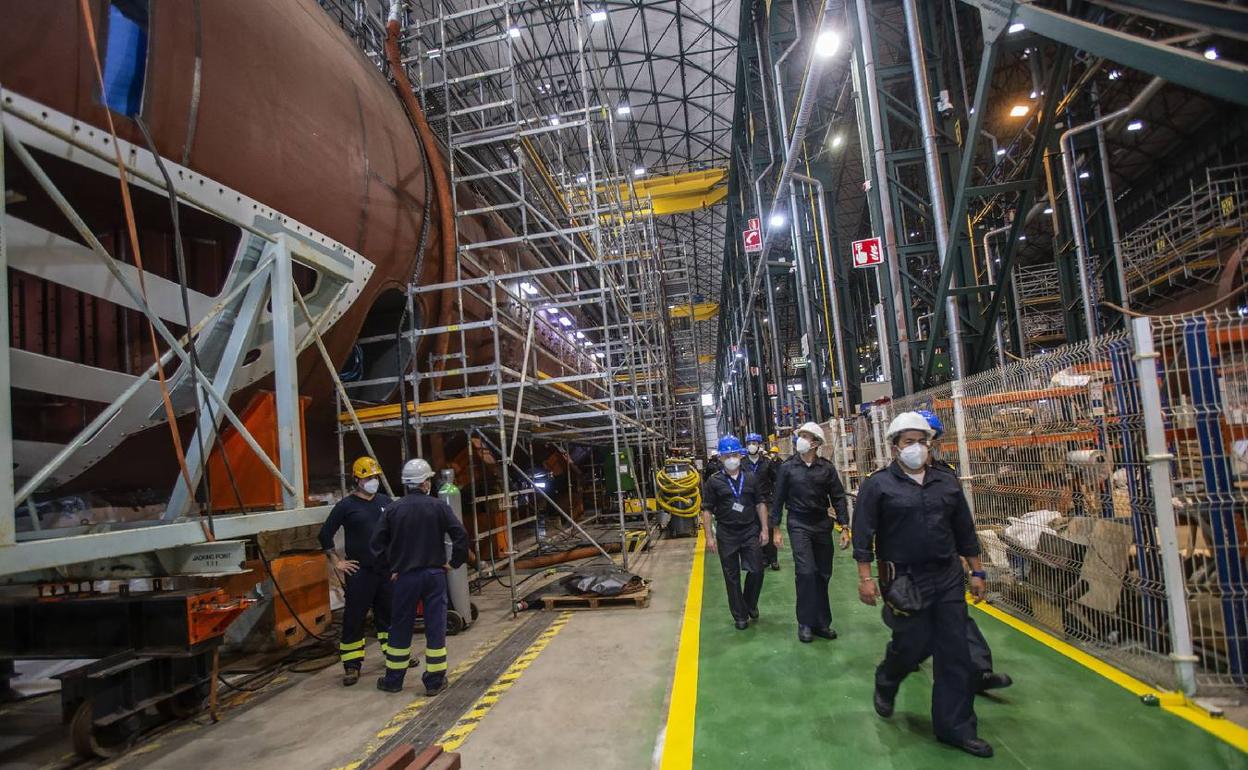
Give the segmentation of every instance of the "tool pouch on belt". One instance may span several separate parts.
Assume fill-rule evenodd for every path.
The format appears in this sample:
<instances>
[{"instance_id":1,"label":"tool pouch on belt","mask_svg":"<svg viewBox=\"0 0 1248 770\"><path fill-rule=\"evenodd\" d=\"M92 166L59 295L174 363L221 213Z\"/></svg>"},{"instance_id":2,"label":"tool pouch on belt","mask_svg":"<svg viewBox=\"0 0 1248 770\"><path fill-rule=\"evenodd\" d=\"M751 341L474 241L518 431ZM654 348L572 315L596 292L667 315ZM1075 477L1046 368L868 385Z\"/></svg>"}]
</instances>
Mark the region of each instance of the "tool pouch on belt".
<instances>
[{"instance_id":1,"label":"tool pouch on belt","mask_svg":"<svg viewBox=\"0 0 1248 770\"><path fill-rule=\"evenodd\" d=\"M922 596L910 575L905 572L898 574L895 563L883 561L881 574L888 574L883 590L883 599L896 615L906 616L918 612L924 608Z\"/></svg>"}]
</instances>

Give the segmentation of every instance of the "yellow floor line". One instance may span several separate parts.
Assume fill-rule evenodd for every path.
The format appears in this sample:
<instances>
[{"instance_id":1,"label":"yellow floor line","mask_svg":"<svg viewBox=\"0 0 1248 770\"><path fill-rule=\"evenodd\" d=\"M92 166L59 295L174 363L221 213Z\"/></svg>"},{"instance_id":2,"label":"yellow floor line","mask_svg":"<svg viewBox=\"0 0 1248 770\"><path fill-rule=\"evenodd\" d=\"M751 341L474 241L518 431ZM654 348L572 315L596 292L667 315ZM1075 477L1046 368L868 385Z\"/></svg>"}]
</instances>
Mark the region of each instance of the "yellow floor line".
<instances>
[{"instance_id":1,"label":"yellow floor line","mask_svg":"<svg viewBox=\"0 0 1248 770\"><path fill-rule=\"evenodd\" d=\"M660 770L687 770L692 767L700 640L700 626L703 590L704 534L699 530L696 542L683 619L660 766Z\"/></svg>"},{"instance_id":2,"label":"yellow floor line","mask_svg":"<svg viewBox=\"0 0 1248 770\"><path fill-rule=\"evenodd\" d=\"M366 745L357 760L338 767L333 770L358 770L385 742L419 714L432 700L422 694L390 718L384 727ZM448 681L453 684L505 639L515 628L507 626L477 646L470 655L457 665L448 676Z\"/></svg>"},{"instance_id":3,"label":"yellow floor line","mask_svg":"<svg viewBox=\"0 0 1248 770\"><path fill-rule=\"evenodd\" d=\"M986 603L975 604L971 601L971 606L1065 656L1119 686L1138 696L1151 694L1158 698L1161 708L1195 725L1243 752L1248 752L1248 729L1226 719L1215 717L1186 698L1182 693L1159 690L1060 639Z\"/></svg>"},{"instance_id":4,"label":"yellow floor line","mask_svg":"<svg viewBox=\"0 0 1248 770\"><path fill-rule=\"evenodd\" d=\"M573 614L569 611L560 614L550 627L543 631L524 653L515 660L508 669L504 672L451 728L445 732L438 742L446 752L453 752L459 748L498 701L500 696L513 685L570 620Z\"/></svg>"}]
</instances>

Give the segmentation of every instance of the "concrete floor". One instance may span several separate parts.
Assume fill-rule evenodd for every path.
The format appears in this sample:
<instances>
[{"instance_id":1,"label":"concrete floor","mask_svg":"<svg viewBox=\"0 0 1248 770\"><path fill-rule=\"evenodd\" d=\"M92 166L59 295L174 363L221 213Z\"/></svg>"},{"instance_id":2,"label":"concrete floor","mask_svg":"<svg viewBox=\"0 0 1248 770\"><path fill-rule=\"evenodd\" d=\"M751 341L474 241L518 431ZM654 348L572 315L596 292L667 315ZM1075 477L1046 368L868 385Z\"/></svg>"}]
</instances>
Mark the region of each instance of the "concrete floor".
<instances>
[{"instance_id":1,"label":"concrete floor","mask_svg":"<svg viewBox=\"0 0 1248 770\"><path fill-rule=\"evenodd\" d=\"M650 607L577 612L472 732L460 749L467 768L583 768L633 770L650 766L656 739L664 723L694 540L660 541L654 549L630 562L632 570L653 581ZM337 664L314 674L286 674L255 695L224 695L227 706L219 724L189 722L165 730L105 767L132 770L144 768L192 767L202 770L291 767L348 768L382 742L378 735L404 709L425 701L415 670L403 695L383 695L372 686L383 665L375 645L370 645L360 685L343 689ZM11 706L0 721L0 766L7 768L69 768L77 765L58 721L58 701L55 695L22 705L20 720ZM472 655L493 647L527 618L511 620L508 591L495 582L474 600L481 612L479 622L463 634L448 639L451 669ZM414 640L414 657L422 655L420 638Z\"/></svg>"}]
</instances>

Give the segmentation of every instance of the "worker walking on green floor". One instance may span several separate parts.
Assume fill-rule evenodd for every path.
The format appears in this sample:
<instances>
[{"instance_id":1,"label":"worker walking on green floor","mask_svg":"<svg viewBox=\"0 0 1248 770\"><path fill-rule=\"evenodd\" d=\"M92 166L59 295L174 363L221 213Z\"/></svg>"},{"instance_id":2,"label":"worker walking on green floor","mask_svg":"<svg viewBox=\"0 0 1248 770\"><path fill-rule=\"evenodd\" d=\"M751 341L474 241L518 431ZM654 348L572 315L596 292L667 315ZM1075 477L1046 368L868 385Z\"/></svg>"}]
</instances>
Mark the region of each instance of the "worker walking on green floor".
<instances>
[{"instance_id":1,"label":"worker walking on green floor","mask_svg":"<svg viewBox=\"0 0 1248 770\"><path fill-rule=\"evenodd\" d=\"M377 638L384 653L387 644L391 613L392 589L389 577L374 559L370 545L375 529L391 499L379 491L382 469L373 457L360 457L352 465L355 489L334 506L319 532L318 539L332 567L344 583L344 606L339 651L344 670L343 686L352 686L358 682L365 654L364 622L371 608ZM345 559L338 556L333 542L338 529L344 529Z\"/></svg>"},{"instance_id":2,"label":"worker walking on green floor","mask_svg":"<svg viewBox=\"0 0 1248 770\"><path fill-rule=\"evenodd\" d=\"M1012 685L1012 679L1008 674L995 672L991 649L973 617L968 612L966 632L973 664L977 673L975 683L977 692L982 693L995 689L1002 689ZM918 414L922 415L927 421L933 433L929 450L929 468L950 473L956 478L958 474L954 467L940 457L938 442L944 434L943 424L938 415L928 410L918 410ZM928 655L932 654L929 648Z\"/></svg>"},{"instance_id":3,"label":"worker walking on green floor","mask_svg":"<svg viewBox=\"0 0 1248 770\"><path fill-rule=\"evenodd\" d=\"M767 537L767 507L760 493L758 477L742 467L743 448L736 436L725 436L718 441L718 451L724 468L706 479L702 495L702 516L708 551L718 553L727 588L729 605L737 630L747 630L750 621L759 619L758 602L764 579L764 566L761 548ZM741 571L746 573L744 591L741 584Z\"/></svg>"},{"instance_id":4,"label":"worker walking on green floor","mask_svg":"<svg viewBox=\"0 0 1248 770\"><path fill-rule=\"evenodd\" d=\"M891 717L899 685L929 653L934 663L931 719L937 739L980 757L991 757L993 746L978 737L974 703L976 674L966 634L968 613L964 595L963 557L971 566L970 591L977 600L983 599L985 587L979 545L969 507L956 478L947 472L928 468L929 444L934 432L924 417L916 412L903 412L891 422L886 432L897 459L870 476L860 489L853 524L854 558L858 564L860 600L874 607L882 592L871 575L871 565L879 556L884 602L883 619L893 633L875 677L874 708L881 717Z\"/></svg>"},{"instance_id":5,"label":"worker walking on green floor","mask_svg":"<svg viewBox=\"0 0 1248 770\"><path fill-rule=\"evenodd\" d=\"M757 479L761 498L766 501L771 499L775 473L775 465L764 451L763 438L759 433L751 433L746 436L746 451L745 466ZM763 526L768 535L762 550L764 565L773 570L779 570L778 550L774 542L774 535L769 521Z\"/></svg>"},{"instance_id":6,"label":"worker walking on green floor","mask_svg":"<svg viewBox=\"0 0 1248 770\"><path fill-rule=\"evenodd\" d=\"M466 532L448 504L431 495L433 470L427 461L418 458L409 461L402 470L402 481L407 494L386 508L372 540L372 550L394 583L394 602L391 631L386 656L386 673L377 682L378 689L388 692L401 692L411 653L411 640L417 604L422 603L426 642L424 682L427 695L435 695L446 688L448 663L446 644L448 598L447 573L465 563L468 552ZM446 542L450 538L450 552L448 556Z\"/></svg>"},{"instance_id":7,"label":"worker walking on green floor","mask_svg":"<svg viewBox=\"0 0 1248 770\"><path fill-rule=\"evenodd\" d=\"M833 538L834 522L842 526L841 546L846 547L850 536L845 489L832 463L816 454L824 439L822 428L815 423L805 423L796 431L795 454L777 468L770 517L774 545L778 548L784 543L779 528L782 514L787 514L787 527L793 556L797 599L798 639L805 644L811 642L815 636L834 640L838 635L831 627L831 612L828 593L835 551Z\"/></svg>"}]
</instances>

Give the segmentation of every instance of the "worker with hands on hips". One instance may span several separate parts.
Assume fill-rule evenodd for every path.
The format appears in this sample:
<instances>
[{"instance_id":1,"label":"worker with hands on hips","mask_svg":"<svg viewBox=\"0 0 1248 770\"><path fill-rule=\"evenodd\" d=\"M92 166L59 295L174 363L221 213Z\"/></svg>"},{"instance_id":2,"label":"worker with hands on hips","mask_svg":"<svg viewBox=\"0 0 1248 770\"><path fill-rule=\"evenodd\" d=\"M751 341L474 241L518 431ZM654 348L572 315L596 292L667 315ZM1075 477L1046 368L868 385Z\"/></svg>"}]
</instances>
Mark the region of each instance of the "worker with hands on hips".
<instances>
[{"instance_id":1,"label":"worker with hands on hips","mask_svg":"<svg viewBox=\"0 0 1248 770\"><path fill-rule=\"evenodd\" d=\"M976 675L966 634L967 612L962 557L971 565L970 591L978 602L986 591L979 544L968 504L954 475L928 467L929 443L934 433L924 416L912 411L897 415L887 429L887 439L893 444L895 461L871 475L860 488L853 523L854 558L858 564L860 601L872 606L884 597L883 620L893 632L882 662L877 666L873 704L880 717L891 717L900 683L930 654L934 662L931 719L937 739L979 757L991 757L993 746L978 737L974 705ZM881 564L880 586L871 576L871 566L878 556Z\"/></svg>"},{"instance_id":2,"label":"worker with hands on hips","mask_svg":"<svg viewBox=\"0 0 1248 770\"><path fill-rule=\"evenodd\" d=\"M735 436L725 436L718 441L718 450L723 468L705 479L702 496L702 517L708 550L718 553L727 589L729 606L737 630L747 630L750 621L759 619L758 602L764 578L764 563L761 549L767 538L767 507L760 493L758 477L742 467L743 447ZM741 584L740 571L746 572L744 591Z\"/></svg>"},{"instance_id":3,"label":"worker with hands on hips","mask_svg":"<svg viewBox=\"0 0 1248 770\"><path fill-rule=\"evenodd\" d=\"M774 528L773 542L778 547L782 546L783 538L778 528L783 514L787 519L787 527L793 556L797 599L796 608L799 641L809 643L817 636L827 639L837 639L837 632L831 628L831 613L828 592L835 551L833 540L834 523L842 526L841 547L846 547L851 542L845 489L832 463L816 454L825 439L822 429L817 423L805 423L796 431L795 454L778 466L769 521Z\"/></svg>"},{"instance_id":4,"label":"worker with hands on hips","mask_svg":"<svg viewBox=\"0 0 1248 770\"><path fill-rule=\"evenodd\" d=\"M376 563L370 545L375 529L391 499L380 491L382 469L373 457L360 457L352 465L354 490L334 506L319 532L318 540L331 565L343 583L345 608L343 612L339 652L344 669L343 686L352 686L358 682L365 654L364 624L369 610L372 610L376 635L384 654L387 645L392 603L392 588L388 575ZM334 549L334 539L339 528L344 530L346 559L341 558Z\"/></svg>"},{"instance_id":5,"label":"worker with hands on hips","mask_svg":"<svg viewBox=\"0 0 1248 770\"><path fill-rule=\"evenodd\" d=\"M424 683L427 695L435 695L446 688L448 663L446 644L448 597L447 572L466 563L468 551L466 531L448 504L431 495L433 470L427 461L417 458L406 463L402 471L402 482L408 494L387 507L373 537L372 550L379 562L384 565L394 583L394 603L391 632L386 657L386 673L377 682L378 689L388 692L401 692L411 653L411 641L417 603L422 603L426 639ZM449 536L451 551L448 562L446 540Z\"/></svg>"}]
</instances>

